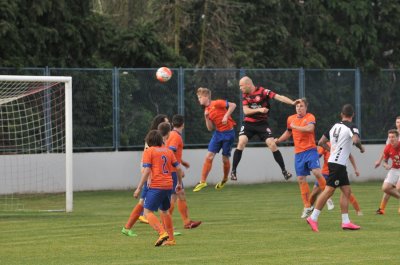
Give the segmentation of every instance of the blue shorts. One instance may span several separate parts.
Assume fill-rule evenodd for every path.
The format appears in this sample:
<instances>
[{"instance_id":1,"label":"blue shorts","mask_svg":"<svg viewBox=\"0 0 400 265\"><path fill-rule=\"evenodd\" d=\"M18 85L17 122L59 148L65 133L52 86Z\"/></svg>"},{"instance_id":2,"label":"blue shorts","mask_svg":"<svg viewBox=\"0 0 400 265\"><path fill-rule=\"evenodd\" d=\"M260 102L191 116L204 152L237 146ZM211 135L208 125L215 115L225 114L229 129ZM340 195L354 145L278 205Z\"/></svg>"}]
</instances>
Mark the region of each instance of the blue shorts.
<instances>
[{"instance_id":1,"label":"blue shorts","mask_svg":"<svg viewBox=\"0 0 400 265\"><path fill-rule=\"evenodd\" d=\"M159 189L149 188L147 192L146 196L144 200L144 208L152 211L156 211L159 209L162 211L167 211L170 207L171 190L167 190Z\"/></svg>"},{"instance_id":2,"label":"blue shorts","mask_svg":"<svg viewBox=\"0 0 400 265\"><path fill-rule=\"evenodd\" d=\"M172 172L173 185L172 194L176 194L176 191L175 190L177 185L177 181L178 177L177 176L177 172ZM182 184L182 190L183 188L183 182Z\"/></svg>"},{"instance_id":3,"label":"blue shorts","mask_svg":"<svg viewBox=\"0 0 400 265\"><path fill-rule=\"evenodd\" d=\"M147 194L148 188L147 181L146 181L143 186L140 198L143 199L146 197L146 192Z\"/></svg>"},{"instance_id":4,"label":"blue shorts","mask_svg":"<svg viewBox=\"0 0 400 265\"><path fill-rule=\"evenodd\" d=\"M329 175L323 174L322 174L326 181L328 180ZM319 185L318 181L315 181L314 185L317 187L319 187Z\"/></svg>"},{"instance_id":5,"label":"blue shorts","mask_svg":"<svg viewBox=\"0 0 400 265\"><path fill-rule=\"evenodd\" d=\"M228 158L231 154L232 145L233 145L235 138L235 132L232 128L232 130L222 132L216 131L214 131L211 139L208 146L208 151L214 153L219 153L222 147L222 155L224 156L228 156Z\"/></svg>"},{"instance_id":6,"label":"blue shorts","mask_svg":"<svg viewBox=\"0 0 400 265\"><path fill-rule=\"evenodd\" d=\"M316 168L320 168L320 165L319 156L316 148L314 148L295 154L295 168L297 176L306 176L310 175L311 170Z\"/></svg>"}]
</instances>

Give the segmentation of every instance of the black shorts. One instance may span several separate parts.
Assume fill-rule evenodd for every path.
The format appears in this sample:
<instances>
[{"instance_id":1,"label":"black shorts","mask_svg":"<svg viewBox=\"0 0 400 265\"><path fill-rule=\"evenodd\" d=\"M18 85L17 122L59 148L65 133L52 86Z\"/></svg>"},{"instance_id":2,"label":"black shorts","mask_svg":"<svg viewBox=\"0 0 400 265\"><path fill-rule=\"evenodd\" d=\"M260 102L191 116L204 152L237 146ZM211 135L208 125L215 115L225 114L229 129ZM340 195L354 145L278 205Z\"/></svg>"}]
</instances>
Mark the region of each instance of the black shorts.
<instances>
[{"instance_id":1,"label":"black shorts","mask_svg":"<svg viewBox=\"0 0 400 265\"><path fill-rule=\"evenodd\" d=\"M328 163L329 172L329 176L326 185L336 188L341 186L350 185L350 184L346 168L346 166L334 163Z\"/></svg>"},{"instance_id":2,"label":"black shorts","mask_svg":"<svg viewBox=\"0 0 400 265\"><path fill-rule=\"evenodd\" d=\"M272 132L269 126L268 122L261 122L256 123L248 122L244 122L244 123L241 128L239 133L239 137L242 135L246 135L249 140L255 135L259 137L261 141L265 141L268 137L269 138L273 137Z\"/></svg>"}]
</instances>

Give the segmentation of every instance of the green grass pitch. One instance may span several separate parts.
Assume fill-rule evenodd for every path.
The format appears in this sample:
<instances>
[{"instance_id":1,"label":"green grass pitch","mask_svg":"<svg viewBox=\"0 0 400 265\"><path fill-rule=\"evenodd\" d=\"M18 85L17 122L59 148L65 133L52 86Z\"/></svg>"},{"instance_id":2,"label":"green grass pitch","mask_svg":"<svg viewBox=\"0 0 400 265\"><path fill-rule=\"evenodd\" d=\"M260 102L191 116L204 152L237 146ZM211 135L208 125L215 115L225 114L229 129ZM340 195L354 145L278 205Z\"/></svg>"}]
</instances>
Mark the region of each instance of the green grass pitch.
<instances>
[{"instance_id":1,"label":"green grass pitch","mask_svg":"<svg viewBox=\"0 0 400 265\"><path fill-rule=\"evenodd\" d=\"M323 210L319 220L320 233L314 233L300 216L302 211L302 206L299 189L296 183L277 183L250 185L228 185L219 192L210 186L195 194L190 188L186 189L191 219L204 221L201 226L192 230L184 230L182 221L176 208L173 219L176 230L182 232L182 236L176 237L177 245L170 247L153 247L157 235L148 225L137 223L134 228L138 237L128 237L121 234L121 229L137 201L132 198L132 191L115 191L75 192L74 197L74 212L69 214L63 213L0 213L0 264L188 264L362 264L399 264L400 260L399 241L400 217L397 211L399 204L393 197L389 202L384 216L374 215L382 196L380 189L381 182L353 183L353 191L359 202L364 215L358 217L350 205L350 217L353 222L362 226L361 231L343 231L340 227L341 219L339 207L339 189L334 196L335 209L331 211Z\"/></svg>"}]
</instances>

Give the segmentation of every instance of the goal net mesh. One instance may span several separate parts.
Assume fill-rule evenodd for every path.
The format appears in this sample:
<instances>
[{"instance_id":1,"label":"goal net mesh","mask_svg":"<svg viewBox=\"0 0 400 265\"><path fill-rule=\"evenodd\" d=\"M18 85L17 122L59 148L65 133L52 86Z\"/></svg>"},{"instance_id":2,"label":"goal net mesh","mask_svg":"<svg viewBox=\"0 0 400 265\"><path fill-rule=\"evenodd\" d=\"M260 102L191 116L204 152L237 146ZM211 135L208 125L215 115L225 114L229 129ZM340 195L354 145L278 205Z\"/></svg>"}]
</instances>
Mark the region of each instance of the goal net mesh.
<instances>
[{"instance_id":1,"label":"goal net mesh","mask_svg":"<svg viewBox=\"0 0 400 265\"><path fill-rule=\"evenodd\" d=\"M25 81L4 81L0 81L0 211L14 211L18 210L29 211L65 211L66 174L65 137L65 83L61 82Z\"/></svg>"}]
</instances>

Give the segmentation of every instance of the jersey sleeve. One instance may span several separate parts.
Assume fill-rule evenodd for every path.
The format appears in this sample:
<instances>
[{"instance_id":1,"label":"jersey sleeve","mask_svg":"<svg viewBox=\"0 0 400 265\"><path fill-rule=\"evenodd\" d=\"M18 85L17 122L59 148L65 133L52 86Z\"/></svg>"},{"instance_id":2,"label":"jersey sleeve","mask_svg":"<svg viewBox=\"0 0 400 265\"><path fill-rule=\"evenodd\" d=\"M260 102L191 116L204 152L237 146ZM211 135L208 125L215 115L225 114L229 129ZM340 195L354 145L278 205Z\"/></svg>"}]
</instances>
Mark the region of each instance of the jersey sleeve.
<instances>
[{"instance_id":1,"label":"jersey sleeve","mask_svg":"<svg viewBox=\"0 0 400 265\"><path fill-rule=\"evenodd\" d=\"M142 167L147 167L151 168L152 166L151 161L152 153L152 149L150 148L148 148L144 151L142 159Z\"/></svg>"},{"instance_id":2,"label":"jersey sleeve","mask_svg":"<svg viewBox=\"0 0 400 265\"><path fill-rule=\"evenodd\" d=\"M314 115L310 113L309 114L309 121L307 125L310 124L314 124L315 126L316 122L316 119Z\"/></svg>"},{"instance_id":3,"label":"jersey sleeve","mask_svg":"<svg viewBox=\"0 0 400 265\"><path fill-rule=\"evenodd\" d=\"M171 163L173 167L177 167L180 163L178 162L174 153L172 150L168 150L170 151L170 155Z\"/></svg>"},{"instance_id":4,"label":"jersey sleeve","mask_svg":"<svg viewBox=\"0 0 400 265\"><path fill-rule=\"evenodd\" d=\"M276 93L266 88L264 88L263 93L264 95L270 97L268 98L273 99L275 97Z\"/></svg>"},{"instance_id":5,"label":"jersey sleeve","mask_svg":"<svg viewBox=\"0 0 400 265\"><path fill-rule=\"evenodd\" d=\"M352 135L351 135L352 137L355 133L356 134L359 136L359 131L357 127L353 124L352 123L351 129L350 127Z\"/></svg>"},{"instance_id":6,"label":"jersey sleeve","mask_svg":"<svg viewBox=\"0 0 400 265\"><path fill-rule=\"evenodd\" d=\"M226 109L230 106L229 105L227 100L219 99L221 100L215 100L215 107L221 109Z\"/></svg>"},{"instance_id":7,"label":"jersey sleeve","mask_svg":"<svg viewBox=\"0 0 400 265\"><path fill-rule=\"evenodd\" d=\"M173 151L174 152L176 152L179 146L179 141L178 137L175 136L175 134L171 134L169 139L168 140L167 144L169 149Z\"/></svg>"}]
</instances>

